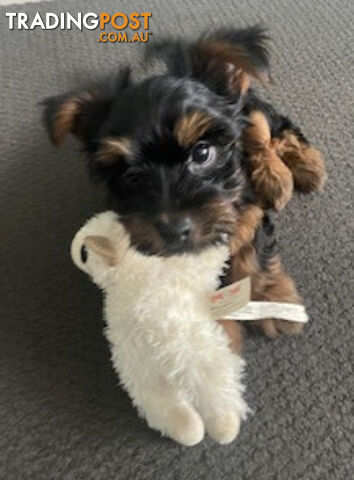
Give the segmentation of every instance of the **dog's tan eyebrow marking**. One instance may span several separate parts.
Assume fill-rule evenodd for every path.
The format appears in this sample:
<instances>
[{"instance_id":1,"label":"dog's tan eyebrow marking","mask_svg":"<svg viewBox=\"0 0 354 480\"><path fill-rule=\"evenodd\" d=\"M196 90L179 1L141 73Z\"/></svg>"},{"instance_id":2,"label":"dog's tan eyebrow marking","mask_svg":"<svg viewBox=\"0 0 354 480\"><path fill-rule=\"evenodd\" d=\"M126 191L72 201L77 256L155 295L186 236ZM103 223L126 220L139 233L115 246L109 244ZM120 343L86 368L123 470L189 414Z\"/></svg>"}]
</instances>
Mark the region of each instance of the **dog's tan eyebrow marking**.
<instances>
[{"instance_id":1,"label":"dog's tan eyebrow marking","mask_svg":"<svg viewBox=\"0 0 354 480\"><path fill-rule=\"evenodd\" d=\"M177 141L182 147L187 148L191 147L198 139L204 135L207 130L211 127L213 123L213 119L208 115L204 112L200 111L195 111L180 118L177 122L174 128L174 135Z\"/></svg>"},{"instance_id":2,"label":"dog's tan eyebrow marking","mask_svg":"<svg viewBox=\"0 0 354 480\"><path fill-rule=\"evenodd\" d=\"M128 156L132 154L132 144L130 139L123 137L106 137L101 142L102 146L100 148L98 152L98 161L106 165L112 164L116 162L120 157L124 157Z\"/></svg>"}]
</instances>

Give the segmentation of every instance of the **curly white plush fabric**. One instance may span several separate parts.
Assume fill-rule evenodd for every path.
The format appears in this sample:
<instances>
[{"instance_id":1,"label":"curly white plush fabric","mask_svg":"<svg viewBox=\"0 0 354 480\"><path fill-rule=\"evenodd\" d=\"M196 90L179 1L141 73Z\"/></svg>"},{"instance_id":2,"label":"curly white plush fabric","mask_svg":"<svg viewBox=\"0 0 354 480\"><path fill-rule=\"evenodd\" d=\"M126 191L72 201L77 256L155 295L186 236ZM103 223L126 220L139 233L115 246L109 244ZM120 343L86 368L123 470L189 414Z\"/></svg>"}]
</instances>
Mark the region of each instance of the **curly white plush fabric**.
<instances>
[{"instance_id":1,"label":"curly white plush fabric","mask_svg":"<svg viewBox=\"0 0 354 480\"><path fill-rule=\"evenodd\" d=\"M93 280L105 293L105 318L107 325L105 332L111 346L112 360L121 382L130 395L134 404L145 418L150 426L184 445L194 445L203 439L205 429L218 443L229 443L235 438L239 430L240 420L246 416L247 406L242 397L243 387L240 381L245 361L230 351L227 338L222 328L212 319L209 304L209 295L216 287L228 256L227 245L212 246L196 254L187 254L165 258L143 255L130 246L128 234L114 212L105 212L90 219L76 235L72 243L71 251L73 260L77 266L91 276Z\"/></svg>"}]
</instances>

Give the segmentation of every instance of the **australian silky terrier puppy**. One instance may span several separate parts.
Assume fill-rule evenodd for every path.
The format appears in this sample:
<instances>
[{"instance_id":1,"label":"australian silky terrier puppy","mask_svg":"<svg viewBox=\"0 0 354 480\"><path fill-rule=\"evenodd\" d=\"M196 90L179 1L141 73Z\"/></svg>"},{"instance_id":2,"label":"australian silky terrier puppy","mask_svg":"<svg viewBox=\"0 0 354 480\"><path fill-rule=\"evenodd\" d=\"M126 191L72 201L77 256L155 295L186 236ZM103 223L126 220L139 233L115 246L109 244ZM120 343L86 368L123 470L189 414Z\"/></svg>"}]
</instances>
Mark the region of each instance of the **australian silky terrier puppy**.
<instances>
[{"instance_id":1,"label":"australian silky terrier puppy","mask_svg":"<svg viewBox=\"0 0 354 480\"><path fill-rule=\"evenodd\" d=\"M132 80L129 68L123 69L114 82L109 81L80 92L72 92L46 100L45 121L53 142L58 146L69 132L79 139L87 154L90 173L107 184L112 206L119 213L136 246L146 253L165 255L197 250L216 241L222 236L228 235L232 256L226 282L235 281L245 276L252 276L252 299L297 303L301 301L293 281L284 271L276 251L273 225L267 213L268 209L281 209L290 199L295 188L307 192L321 190L325 180L324 164L320 153L310 145L299 129L287 118L281 115L258 95L251 86L253 80L265 82L271 79L267 46L268 37L260 26L238 30L220 30L192 42L167 39L147 49L148 58L161 58L167 66L167 73L136 82ZM269 336L298 333L303 324L271 319L256 322L258 327ZM238 324L223 321L224 328L228 331L235 349L239 348L241 333Z\"/></svg>"}]
</instances>

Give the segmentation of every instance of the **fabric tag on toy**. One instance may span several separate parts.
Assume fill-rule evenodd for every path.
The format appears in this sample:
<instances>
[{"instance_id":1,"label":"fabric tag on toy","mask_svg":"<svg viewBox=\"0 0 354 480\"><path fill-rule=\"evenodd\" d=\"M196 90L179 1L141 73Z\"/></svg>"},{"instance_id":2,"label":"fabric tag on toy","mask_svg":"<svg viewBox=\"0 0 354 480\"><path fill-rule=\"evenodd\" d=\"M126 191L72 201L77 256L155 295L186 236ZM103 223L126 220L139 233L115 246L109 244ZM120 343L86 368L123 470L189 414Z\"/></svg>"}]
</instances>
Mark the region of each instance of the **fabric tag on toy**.
<instances>
[{"instance_id":1,"label":"fabric tag on toy","mask_svg":"<svg viewBox=\"0 0 354 480\"><path fill-rule=\"evenodd\" d=\"M304 305L278 302L250 301L251 295L251 280L249 276L239 281L218 290L211 295L211 311L214 319L219 319L241 321L247 321L258 320L266 318L275 318L290 321L304 323L308 322L308 317Z\"/></svg>"},{"instance_id":2,"label":"fabric tag on toy","mask_svg":"<svg viewBox=\"0 0 354 480\"><path fill-rule=\"evenodd\" d=\"M249 276L244 279L222 288L213 293L211 297L211 309L213 317L216 319L224 318L229 315L237 311L248 304L250 300L251 290L251 281Z\"/></svg>"},{"instance_id":3,"label":"fabric tag on toy","mask_svg":"<svg viewBox=\"0 0 354 480\"><path fill-rule=\"evenodd\" d=\"M228 320L247 321L258 320L266 318L275 318L295 322L305 323L308 322L308 317L304 305L286 303L276 302L250 301L246 306L234 312L230 312L223 317L223 319Z\"/></svg>"}]
</instances>

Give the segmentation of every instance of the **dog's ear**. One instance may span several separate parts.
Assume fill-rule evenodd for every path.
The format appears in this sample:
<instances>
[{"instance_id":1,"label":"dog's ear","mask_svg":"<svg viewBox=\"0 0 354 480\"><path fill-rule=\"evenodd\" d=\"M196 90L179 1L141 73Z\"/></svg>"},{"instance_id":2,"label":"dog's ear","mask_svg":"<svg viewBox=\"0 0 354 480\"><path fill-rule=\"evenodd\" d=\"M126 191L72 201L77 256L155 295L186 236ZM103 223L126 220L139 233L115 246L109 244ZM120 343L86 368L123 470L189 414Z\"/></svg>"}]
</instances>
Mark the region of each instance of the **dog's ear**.
<instances>
[{"instance_id":1,"label":"dog's ear","mask_svg":"<svg viewBox=\"0 0 354 480\"><path fill-rule=\"evenodd\" d=\"M97 135L103 123L107 117L110 111L111 105L116 95L130 84L130 68L126 67L112 80L108 80L79 92L71 92L66 94L48 98L43 103L45 107L43 115L44 122L48 130L51 139L55 145L59 146L63 141L67 134L71 133L84 143L87 148L94 144Z\"/></svg>"},{"instance_id":2,"label":"dog's ear","mask_svg":"<svg viewBox=\"0 0 354 480\"><path fill-rule=\"evenodd\" d=\"M221 95L234 96L242 95L248 90L252 77L264 82L270 81L269 55L267 47L268 37L264 29L260 26L255 26L239 30L228 29L205 35L195 42L190 43L180 40L174 41L168 40L159 42L148 48L147 54L148 58L155 57L161 58L166 64L171 74L181 77L185 76L194 78L205 84L212 90Z\"/></svg>"}]
</instances>

